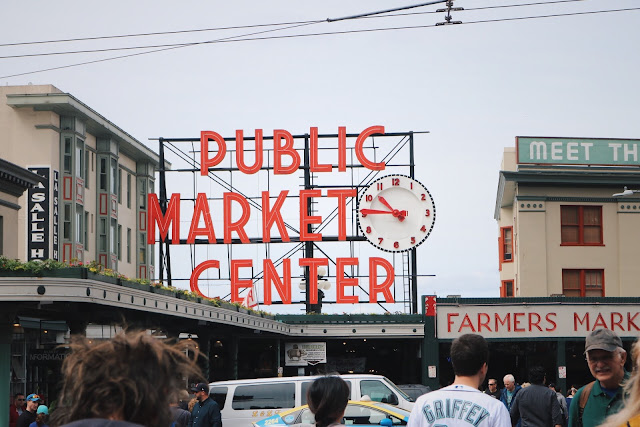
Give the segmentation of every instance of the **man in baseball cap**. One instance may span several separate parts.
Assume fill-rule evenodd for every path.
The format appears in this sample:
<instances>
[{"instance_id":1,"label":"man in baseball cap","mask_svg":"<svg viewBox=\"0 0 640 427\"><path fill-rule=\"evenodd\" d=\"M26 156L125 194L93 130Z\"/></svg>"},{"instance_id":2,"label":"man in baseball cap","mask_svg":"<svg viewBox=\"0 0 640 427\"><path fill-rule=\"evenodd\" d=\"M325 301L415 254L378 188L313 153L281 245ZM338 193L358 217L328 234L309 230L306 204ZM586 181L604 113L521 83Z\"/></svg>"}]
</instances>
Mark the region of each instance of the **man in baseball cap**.
<instances>
[{"instance_id":1,"label":"man in baseball cap","mask_svg":"<svg viewBox=\"0 0 640 427\"><path fill-rule=\"evenodd\" d=\"M630 376L624 369L627 355L620 338L615 332L607 329L599 329L592 331L585 339L585 354L587 363L592 375L596 380L579 389L573 398L569 416L569 427L581 426L586 427L599 426L606 417L619 411L622 407L623 393L622 383Z\"/></svg>"},{"instance_id":2,"label":"man in baseball cap","mask_svg":"<svg viewBox=\"0 0 640 427\"><path fill-rule=\"evenodd\" d=\"M209 388L207 383L199 383L192 387L191 390L198 401L194 406L191 413L190 426L193 427L222 427L221 415L219 407L215 401L209 397Z\"/></svg>"},{"instance_id":3,"label":"man in baseball cap","mask_svg":"<svg viewBox=\"0 0 640 427\"><path fill-rule=\"evenodd\" d=\"M29 394L26 399L26 410L24 410L18 419L15 427L27 427L36 420L36 412L39 404L41 400L40 396L36 394Z\"/></svg>"}]
</instances>

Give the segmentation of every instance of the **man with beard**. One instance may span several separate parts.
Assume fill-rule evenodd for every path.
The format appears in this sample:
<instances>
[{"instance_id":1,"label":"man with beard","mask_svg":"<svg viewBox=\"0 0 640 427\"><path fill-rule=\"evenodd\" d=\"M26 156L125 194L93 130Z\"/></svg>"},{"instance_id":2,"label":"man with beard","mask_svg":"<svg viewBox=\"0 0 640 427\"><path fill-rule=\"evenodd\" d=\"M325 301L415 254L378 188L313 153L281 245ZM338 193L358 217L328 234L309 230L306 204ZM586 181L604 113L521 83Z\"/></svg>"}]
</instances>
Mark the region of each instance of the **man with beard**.
<instances>
[{"instance_id":1,"label":"man with beard","mask_svg":"<svg viewBox=\"0 0 640 427\"><path fill-rule=\"evenodd\" d=\"M191 415L189 427L222 427L221 416L220 410L218 404L209 397L209 386L205 383L198 383L191 391L195 393L195 396L198 401L194 406Z\"/></svg>"}]
</instances>

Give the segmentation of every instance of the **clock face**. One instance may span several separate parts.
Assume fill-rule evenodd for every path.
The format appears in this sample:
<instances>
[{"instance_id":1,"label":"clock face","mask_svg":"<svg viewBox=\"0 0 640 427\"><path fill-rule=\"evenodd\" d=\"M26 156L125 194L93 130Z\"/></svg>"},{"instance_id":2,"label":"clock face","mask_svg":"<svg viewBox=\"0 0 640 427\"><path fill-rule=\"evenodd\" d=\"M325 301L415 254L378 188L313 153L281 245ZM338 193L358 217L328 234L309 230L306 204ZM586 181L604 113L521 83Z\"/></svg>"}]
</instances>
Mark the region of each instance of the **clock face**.
<instances>
[{"instance_id":1,"label":"clock face","mask_svg":"<svg viewBox=\"0 0 640 427\"><path fill-rule=\"evenodd\" d=\"M435 206L429 191L420 182L405 175L389 175L378 179L370 184L361 195L358 202L358 225L365 238L373 245L382 250L392 252L403 252L414 248L421 244L429 235L433 227L435 219Z\"/></svg>"}]
</instances>

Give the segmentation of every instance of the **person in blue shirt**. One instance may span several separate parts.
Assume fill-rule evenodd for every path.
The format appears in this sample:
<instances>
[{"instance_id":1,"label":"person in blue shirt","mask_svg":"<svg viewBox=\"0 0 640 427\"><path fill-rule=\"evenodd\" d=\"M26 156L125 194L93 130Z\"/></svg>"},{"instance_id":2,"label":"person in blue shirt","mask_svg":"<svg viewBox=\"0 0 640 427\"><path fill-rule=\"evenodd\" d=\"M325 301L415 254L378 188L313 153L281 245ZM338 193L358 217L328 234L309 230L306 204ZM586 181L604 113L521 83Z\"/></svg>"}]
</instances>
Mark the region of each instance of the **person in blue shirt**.
<instances>
[{"instance_id":1,"label":"person in blue shirt","mask_svg":"<svg viewBox=\"0 0 640 427\"><path fill-rule=\"evenodd\" d=\"M195 393L195 396L198 401L194 406L191 415L189 427L222 427L221 414L218 404L209 396L209 386L205 383L199 383L190 390Z\"/></svg>"}]
</instances>

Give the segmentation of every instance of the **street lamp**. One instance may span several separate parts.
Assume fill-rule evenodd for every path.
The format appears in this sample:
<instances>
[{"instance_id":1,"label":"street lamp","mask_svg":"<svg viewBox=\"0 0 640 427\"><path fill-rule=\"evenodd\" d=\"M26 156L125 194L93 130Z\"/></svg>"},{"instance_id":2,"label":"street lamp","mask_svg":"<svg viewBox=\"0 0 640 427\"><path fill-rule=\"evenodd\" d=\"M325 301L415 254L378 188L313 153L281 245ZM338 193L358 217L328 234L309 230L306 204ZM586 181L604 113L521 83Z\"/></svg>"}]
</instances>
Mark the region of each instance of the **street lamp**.
<instances>
[{"instance_id":1,"label":"street lamp","mask_svg":"<svg viewBox=\"0 0 640 427\"><path fill-rule=\"evenodd\" d=\"M323 277L327 274L324 267L320 266L317 270L318 279L317 281L318 295L318 299L317 304L310 304L310 311L320 315L321 313L323 297L325 296L323 290L329 290L331 287L331 283ZM305 279L299 283L299 289L305 292L307 288Z\"/></svg>"},{"instance_id":2,"label":"street lamp","mask_svg":"<svg viewBox=\"0 0 640 427\"><path fill-rule=\"evenodd\" d=\"M611 196L616 197L621 197L630 196L634 194L635 193L640 193L640 190L634 190L628 189L625 185L624 187L624 191L621 193L616 193Z\"/></svg>"}]
</instances>

